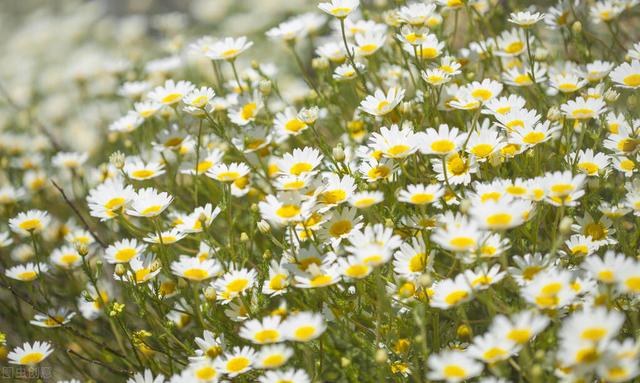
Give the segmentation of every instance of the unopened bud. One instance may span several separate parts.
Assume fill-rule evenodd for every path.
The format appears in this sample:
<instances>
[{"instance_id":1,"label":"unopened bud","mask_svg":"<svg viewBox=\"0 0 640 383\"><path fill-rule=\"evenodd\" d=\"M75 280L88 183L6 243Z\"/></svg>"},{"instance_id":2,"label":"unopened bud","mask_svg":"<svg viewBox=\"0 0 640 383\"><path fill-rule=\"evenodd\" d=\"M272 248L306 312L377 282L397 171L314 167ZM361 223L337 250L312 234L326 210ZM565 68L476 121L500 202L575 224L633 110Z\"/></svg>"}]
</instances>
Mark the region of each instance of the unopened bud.
<instances>
[{"instance_id":1,"label":"unopened bud","mask_svg":"<svg viewBox=\"0 0 640 383\"><path fill-rule=\"evenodd\" d=\"M252 60L250 64L252 69L257 70L260 68L260 65L258 61L256 60Z\"/></svg>"},{"instance_id":2,"label":"unopened bud","mask_svg":"<svg viewBox=\"0 0 640 383\"><path fill-rule=\"evenodd\" d=\"M540 364L536 364L532 366L530 372L531 370L531 375L534 377L541 377L544 371Z\"/></svg>"},{"instance_id":3,"label":"unopened bud","mask_svg":"<svg viewBox=\"0 0 640 383\"><path fill-rule=\"evenodd\" d=\"M216 299L217 295L215 288L214 289L211 285L204 290L204 295L206 299L212 301Z\"/></svg>"},{"instance_id":4,"label":"unopened bud","mask_svg":"<svg viewBox=\"0 0 640 383\"><path fill-rule=\"evenodd\" d=\"M125 160L125 156L122 152L118 151L117 151L113 153L112 153L109 158L110 163L116 168L120 170L124 167Z\"/></svg>"},{"instance_id":5,"label":"unopened bud","mask_svg":"<svg viewBox=\"0 0 640 383\"><path fill-rule=\"evenodd\" d=\"M266 96L270 94L272 89L272 82L269 80L264 79L259 82L259 89L262 94Z\"/></svg>"},{"instance_id":6,"label":"unopened bud","mask_svg":"<svg viewBox=\"0 0 640 383\"><path fill-rule=\"evenodd\" d=\"M544 48L537 48L534 53L534 57L536 61L545 61L547 58L549 54L548 50Z\"/></svg>"},{"instance_id":7,"label":"unopened bud","mask_svg":"<svg viewBox=\"0 0 640 383\"><path fill-rule=\"evenodd\" d=\"M427 287L431 285L432 281L432 279L430 275L425 273L420 275L417 280L420 286L425 287Z\"/></svg>"},{"instance_id":8,"label":"unopened bud","mask_svg":"<svg viewBox=\"0 0 640 383\"><path fill-rule=\"evenodd\" d=\"M561 234L566 235L570 233L571 231L571 227L573 223L573 221L571 217L563 217L559 225L559 230Z\"/></svg>"},{"instance_id":9,"label":"unopened bud","mask_svg":"<svg viewBox=\"0 0 640 383\"><path fill-rule=\"evenodd\" d=\"M264 251L263 256L262 254L263 259L267 260L271 258L272 256L272 252L268 249Z\"/></svg>"},{"instance_id":10,"label":"unopened bud","mask_svg":"<svg viewBox=\"0 0 640 383\"><path fill-rule=\"evenodd\" d=\"M385 222L384 224L386 228L394 228L395 226L395 225L392 219L387 218L386 220L385 218Z\"/></svg>"},{"instance_id":11,"label":"unopened bud","mask_svg":"<svg viewBox=\"0 0 640 383\"><path fill-rule=\"evenodd\" d=\"M313 124L317 120L319 113L319 109L317 106L313 106L313 107L301 109L297 116L298 119L307 124Z\"/></svg>"},{"instance_id":12,"label":"unopened bud","mask_svg":"<svg viewBox=\"0 0 640 383\"><path fill-rule=\"evenodd\" d=\"M257 204L253 203L252 205L251 203L250 209L252 212L257 213L259 210L259 206Z\"/></svg>"},{"instance_id":13,"label":"unopened bud","mask_svg":"<svg viewBox=\"0 0 640 383\"><path fill-rule=\"evenodd\" d=\"M615 90L611 89L610 89L606 91L604 95L605 100L610 103L613 103L619 99L620 93Z\"/></svg>"},{"instance_id":14,"label":"unopened bud","mask_svg":"<svg viewBox=\"0 0 640 383\"><path fill-rule=\"evenodd\" d=\"M459 338L466 339L470 338L472 332L471 328L467 325L463 324L457 327L456 333Z\"/></svg>"},{"instance_id":15,"label":"unopened bud","mask_svg":"<svg viewBox=\"0 0 640 383\"><path fill-rule=\"evenodd\" d=\"M339 146L334 147L332 151L333 156L336 161L339 162L343 162L345 159L345 153L343 148L342 145L337 145Z\"/></svg>"},{"instance_id":16,"label":"unopened bud","mask_svg":"<svg viewBox=\"0 0 640 383\"><path fill-rule=\"evenodd\" d=\"M578 34L582 32L582 23L579 21L575 21L572 25L571 27L573 32L576 34Z\"/></svg>"},{"instance_id":17,"label":"unopened bud","mask_svg":"<svg viewBox=\"0 0 640 383\"><path fill-rule=\"evenodd\" d=\"M340 363L341 363L341 367L345 368L349 366L351 364L351 360L345 357L342 357Z\"/></svg>"},{"instance_id":18,"label":"unopened bud","mask_svg":"<svg viewBox=\"0 0 640 383\"><path fill-rule=\"evenodd\" d=\"M380 364L383 364L387 362L388 358L388 356L385 350L381 349L378 349L376 352L375 357L375 361Z\"/></svg>"},{"instance_id":19,"label":"unopened bud","mask_svg":"<svg viewBox=\"0 0 640 383\"><path fill-rule=\"evenodd\" d=\"M154 260L150 266L150 271L153 272L154 272L160 269L162 265L160 261L158 260Z\"/></svg>"},{"instance_id":20,"label":"unopened bud","mask_svg":"<svg viewBox=\"0 0 640 383\"><path fill-rule=\"evenodd\" d=\"M258 230L263 234L267 234L271 231L271 227L268 222L264 220L260 220L257 224Z\"/></svg>"},{"instance_id":21,"label":"unopened bud","mask_svg":"<svg viewBox=\"0 0 640 383\"><path fill-rule=\"evenodd\" d=\"M317 57L312 60L312 68L316 70L324 70L328 68L330 64L328 59L323 57Z\"/></svg>"},{"instance_id":22,"label":"unopened bud","mask_svg":"<svg viewBox=\"0 0 640 383\"><path fill-rule=\"evenodd\" d=\"M471 207L471 202L467 199L463 199L460 203L460 212L464 214L465 214L468 212Z\"/></svg>"},{"instance_id":23,"label":"unopened bud","mask_svg":"<svg viewBox=\"0 0 640 383\"><path fill-rule=\"evenodd\" d=\"M399 111L400 113L405 114L411 113L413 106L412 102L408 101L407 101L400 103Z\"/></svg>"},{"instance_id":24,"label":"unopened bud","mask_svg":"<svg viewBox=\"0 0 640 383\"><path fill-rule=\"evenodd\" d=\"M247 233L246 232L242 232L240 236L240 240L241 242L245 242L249 241L249 237Z\"/></svg>"},{"instance_id":25,"label":"unopened bud","mask_svg":"<svg viewBox=\"0 0 640 383\"><path fill-rule=\"evenodd\" d=\"M547 115L547 119L550 121L557 121L561 119L562 115L562 114L559 108L555 106L553 106L548 110Z\"/></svg>"},{"instance_id":26,"label":"unopened bud","mask_svg":"<svg viewBox=\"0 0 640 383\"><path fill-rule=\"evenodd\" d=\"M81 257L84 257L88 255L89 251L89 249L87 245L81 242L76 242L74 245L76 250Z\"/></svg>"},{"instance_id":27,"label":"unopened bud","mask_svg":"<svg viewBox=\"0 0 640 383\"><path fill-rule=\"evenodd\" d=\"M120 277L121 277L126 274L126 269L124 265L122 264L116 264L115 269L115 274Z\"/></svg>"}]
</instances>

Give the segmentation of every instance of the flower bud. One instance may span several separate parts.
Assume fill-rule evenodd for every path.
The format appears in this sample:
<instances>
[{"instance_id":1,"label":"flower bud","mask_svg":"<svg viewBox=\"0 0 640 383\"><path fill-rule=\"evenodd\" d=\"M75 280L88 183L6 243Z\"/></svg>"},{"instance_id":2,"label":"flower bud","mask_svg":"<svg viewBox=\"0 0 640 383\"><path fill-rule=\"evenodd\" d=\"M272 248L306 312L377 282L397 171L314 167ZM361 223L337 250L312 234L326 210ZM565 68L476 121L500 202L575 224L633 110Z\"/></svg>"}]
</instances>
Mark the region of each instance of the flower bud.
<instances>
[{"instance_id":1,"label":"flower bud","mask_svg":"<svg viewBox=\"0 0 640 383\"><path fill-rule=\"evenodd\" d=\"M121 277L126 274L126 269L124 265L119 263L120 264L116 264L115 269L115 274L120 277Z\"/></svg>"},{"instance_id":2,"label":"flower bud","mask_svg":"<svg viewBox=\"0 0 640 383\"><path fill-rule=\"evenodd\" d=\"M158 260L154 260L154 261L150 266L150 271L153 272L154 272L160 269L162 265L160 261Z\"/></svg>"},{"instance_id":3,"label":"flower bud","mask_svg":"<svg viewBox=\"0 0 640 383\"><path fill-rule=\"evenodd\" d=\"M405 114L411 113L413 106L413 104L409 101L405 101L400 104L399 111L400 113Z\"/></svg>"},{"instance_id":4,"label":"flower bud","mask_svg":"<svg viewBox=\"0 0 640 383\"><path fill-rule=\"evenodd\" d=\"M264 220L260 220L257 224L258 230L263 234L267 234L271 231L271 227L268 222Z\"/></svg>"},{"instance_id":5,"label":"flower bud","mask_svg":"<svg viewBox=\"0 0 640 383\"><path fill-rule=\"evenodd\" d=\"M536 61L545 61L548 57L549 53L547 49L543 48L537 48L534 53L534 57Z\"/></svg>"},{"instance_id":6,"label":"flower bud","mask_svg":"<svg viewBox=\"0 0 640 383\"><path fill-rule=\"evenodd\" d=\"M269 80L264 79L259 82L259 89L262 94L266 96L270 94L272 89L272 82Z\"/></svg>"},{"instance_id":7,"label":"flower bud","mask_svg":"<svg viewBox=\"0 0 640 383\"><path fill-rule=\"evenodd\" d=\"M206 300L212 301L216 299L217 295L216 289L211 286L208 286L204 291L204 296Z\"/></svg>"},{"instance_id":8,"label":"flower bud","mask_svg":"<svg viewBox=\"0 0 640 383\"><path fill-rule=\"evenodd\" d=\"M351 360L345 357L342 357L340 363L341 363L341 367L345 368L349 366L351 364Z\"/></svg>"},{"instance_id":9,"label":"flower bud","mask_svg":"<svg viewBox=\"0 0 640 383\"><path fill-rule=\"evenodd\" d=\"M566 235L570 233L571 233L571 227L573 223L573 221L571 217L563 217L559 225L559 230L562 235Z\"/></svg>"},{"instance_id":10,"label":"flower bud","mask_svg":"<svg viewBox=\"0 0 640 383\"><path fill-rule=\"evenodd\" d=\"M240 240L241 242L245 242L249 241L249 237L247 233L246 232L242 232L240 236Z\"/></svg>"},{"instance_id":11,"label":"flower bud","mask_svg":"<svg viewBox=\"0 0 640 383\"><path fill-rule=\"evenodd\" d=\"M425 273L419 276L417 281L419 285L423 287L427 287L431 285L432 283L432 278L429 274Z\"/></svg>"},{"instance_id":12,"label":"flower bud","mask_svg":"<svg viewBox=\"0 0 640 383\"><path fill-rule=\"evenodd\" d=\"M339 145L333 148L332 152L334 159L338 162L343 162L345 159L345 153L343 148L342 145L339 144Z\"/></svg>"},{"instance_id":13,"label":"flower bud","mask_svg":"<svg viewBox=\"0 0 640 383\"><path fill-rule=\"evenodd\" d=\"M462 339L468 339L472 335L472 331L470 327L466 324L462 324L457 328L456 332L457 336Z\"/></svg>"},{"instance_id":14,"label":"flower bud","mask_svg":"<svg viewBox=\"0 0 640 383\"><path fill-rule=\"evenodd\" d=\"M317 106L313 106L313 107L301 109L297 116L297 118L307 124L313 124L317 120L319 113L319 109Z\"/></svg>"},{"instance_id":15,"label":"flower bud","mask_svg":"<svg viewBox=\"0 0 640 383\"><path fill-rule=\"evenodd\" d=\"M312 68L316 70L325 70L330 67L329 66L329 61L327 58L321 57L317 57L312 60Z\"/></svg>"},{"instance_id":16,"label":"flower bud","mask_svg":"<svg viewBox=\"0 0 640 383\"><path fill-rule=\"evenodd\" d=\"M463 199L460 203L460 212L464 214L466 214L469 210L471 207L471 201L470 201L467 199Z\"/></svg>"},{"instance_id":17,"label":"flower bud","mask_svg":"<svg viewBox=\"0 0 640 383\"><path fill-rule=\"evenodd\" d=\"M125 160L125 156L122 152L118 151L117 151L113 153L112 153L109 158L110 163L116 168L120 170L124 167Z\"/></svg>"},{"instance_id":18,"label":"flower bud","mask_svg":"<svg viewBox=\"0 0 640 383\"><path fill-rule=\"evenodd\" d=\"M384 224L386 228L394 228L395 226L395 225L392 219L386 218Z\"/></svg>"},{"instance_id":19,"label":"flower bud","mask_svg":"<svg viewBox=\"0 0 640 383\"><path fill-rule=\"evenodd\" d=\"M610 103L613 103L618 100L618 99L620 95L616 90L610 89L606 91L604 95L605 100Z\"/></svg>"},{"instance_id":20,"label":"flower bud","mask_svg":"<svg viewBox=\"0 0 640 383\"><path fill-rule=\"evenodd\" d=\"M388 358L388 356L385 350L381 349L378 349L375 354L375 361L379 364L383 364L387 362Z\"/></svg>"},{"instance_id":21,"label":"flower bud","mask_svg":"<svg viewBox=\"0 0 640 383\"><path fill-rule=\"evenodd\" d=\"M548 110L547 115L547 119L550 121L557 121L561 119L562 115L562 114L558 107L554 106L553 106Z\"/></svg>"},{"instance_id":22,"label":"flower bud","mask_svg":"<svg viewBox=\"0 0 640 383\"><path fill-rule=\"evenodd\" d=\"M263 256L262 254L263 259L267 260L271 258L272 257L272 253L271 250L268 249L264 251Z\"/></svg>"},{"instance_id":23,"label":"flower bud","mask_svg":"<svg viewBox=\"0 0 640 383\"><path fill-rule=\"evenodd\" d=\"M89 249L87 245L81 242L76 242L74 245L76 250L81 257L84 257L88 255L89 251Z\"/></svg>"},{"instance_id":24,"label":"flower bud","mask_svg":"<svg viewBox=\"0 0 640 383\"><path fill-rule=\"evenodd\" d=\"M578 34L582 32L582 23L579 21L575 21L572 25L571 27L572 31L576 34Z\"/></svg>"}]
</instances>

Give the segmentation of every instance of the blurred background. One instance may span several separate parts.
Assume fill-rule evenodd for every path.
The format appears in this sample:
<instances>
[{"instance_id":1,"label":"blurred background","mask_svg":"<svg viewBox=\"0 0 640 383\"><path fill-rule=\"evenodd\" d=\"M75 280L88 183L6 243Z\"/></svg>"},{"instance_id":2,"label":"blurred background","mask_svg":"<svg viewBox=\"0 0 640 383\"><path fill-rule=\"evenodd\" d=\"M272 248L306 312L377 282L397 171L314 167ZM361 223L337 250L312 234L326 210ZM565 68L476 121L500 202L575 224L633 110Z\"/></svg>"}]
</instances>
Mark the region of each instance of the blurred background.
<instances>
[{"instance_id":1,"label":"blurred background","mask_svg":"<svg viewBox=\"0 0 640 383\"><path fill-rule=\"evenodd\" d=\"M239 67L248 68L251 60L281 65L294 65L285 48L272 41L266 43L265 31L277 25L291 15L317 10L317 2L307 0L150 0L2 0L0 7L0 51L4 53L0 65L0 145L20 152L41 137L24 137L24 130L43 122L67 149L93 152L104 137L107 126L130 108L117 94L118 86L124 81L147 80L156 85L166 78L184 78L185 73L202 75L203 85L212 77L210 61L189 54L188 46L202 36L220 37L245 35L256 44L240 59Z\"/></svg>"}]
</instances>

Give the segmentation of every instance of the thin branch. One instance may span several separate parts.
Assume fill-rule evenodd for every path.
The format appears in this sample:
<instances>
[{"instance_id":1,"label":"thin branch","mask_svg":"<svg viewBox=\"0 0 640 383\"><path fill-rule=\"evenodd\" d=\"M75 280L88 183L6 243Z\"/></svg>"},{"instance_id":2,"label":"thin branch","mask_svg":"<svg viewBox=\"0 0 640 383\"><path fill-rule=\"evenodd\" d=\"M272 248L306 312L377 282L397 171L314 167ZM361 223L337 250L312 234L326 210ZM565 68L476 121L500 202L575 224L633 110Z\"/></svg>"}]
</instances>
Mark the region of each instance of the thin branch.
<instances>
[{"instance_id":1,"label":"thin branch","mask_svg":"<svg viewBox=\"0 0 640 383\"><path fill-rule=\"evenodd\" d=\"M102 241L90 226L78 209L73 203L67 196L63 189L53 180L51 180L53 185L60 193L65 201L72 209L81 221L86 230L89 231L92 236L99 244L103 248L108 248L104 241Z\"/></svg>"}]
</instances>

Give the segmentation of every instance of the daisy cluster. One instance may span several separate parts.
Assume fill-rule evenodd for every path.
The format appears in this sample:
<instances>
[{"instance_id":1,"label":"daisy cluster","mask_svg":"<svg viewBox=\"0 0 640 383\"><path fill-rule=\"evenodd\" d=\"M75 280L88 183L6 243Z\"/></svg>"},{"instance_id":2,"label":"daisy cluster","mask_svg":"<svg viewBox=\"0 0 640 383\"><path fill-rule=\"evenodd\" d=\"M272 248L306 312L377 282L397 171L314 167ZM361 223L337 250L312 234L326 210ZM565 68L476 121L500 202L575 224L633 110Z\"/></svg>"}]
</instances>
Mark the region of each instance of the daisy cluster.
<instances>
[{"instance_id":1,"label":"daisy cluster","mask_svg":"<svg viewBox=\"0 0 640 383\"><path fill-rule=\"evenodd\" d=\"M325 0L276 12L257 1L262 16L240 23L243 10L220 0L229 20L217 33L200 36L217 13L202 1L193 1L191 14L113 17L95 3L69 4L43 18L34 12L6 43L8 49L27 52L0 72L21 78L3 86L0 114L0 215L1 289L3 317L0 360L29 367L53 364L57 378L139 383L248 382L274 383L418 381L537 382L631 382L640 375L640 98L640 12L637 0L562 0L545 5L522 1L464 0L381 1ZM61 24L61 38L49 49L51 29ZM58 71L33 70L46 57Z\"/></svg>"}]
</instances>

